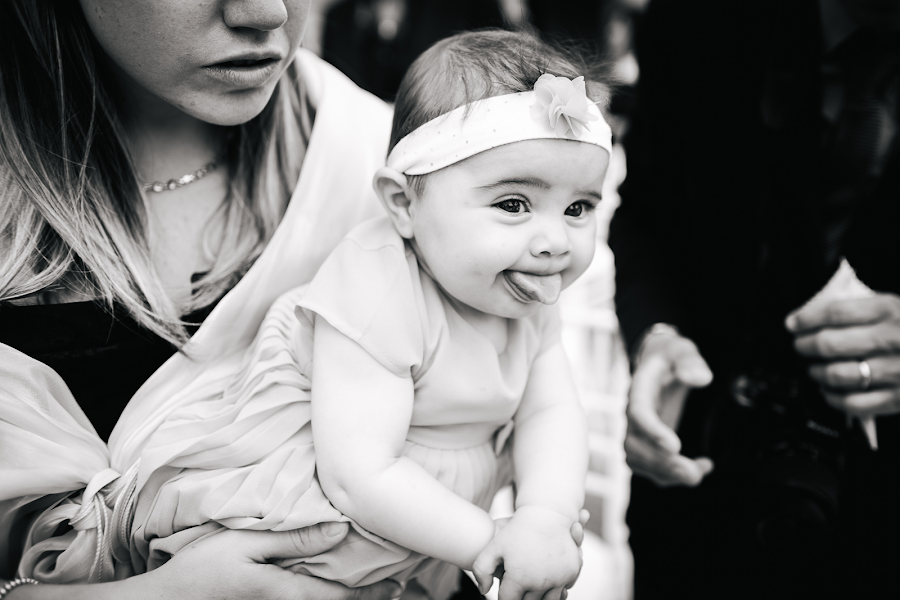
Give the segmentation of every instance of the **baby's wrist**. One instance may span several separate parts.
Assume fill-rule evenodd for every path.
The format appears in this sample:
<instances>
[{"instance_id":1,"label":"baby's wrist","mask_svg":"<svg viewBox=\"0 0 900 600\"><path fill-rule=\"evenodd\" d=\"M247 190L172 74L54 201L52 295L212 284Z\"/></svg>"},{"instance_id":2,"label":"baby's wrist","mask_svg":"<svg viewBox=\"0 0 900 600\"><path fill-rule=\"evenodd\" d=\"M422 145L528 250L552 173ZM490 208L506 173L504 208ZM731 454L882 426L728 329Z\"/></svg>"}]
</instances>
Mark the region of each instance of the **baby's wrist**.
<instances>
[{"instance_id":1,"label":"baby's wrist","mask_svg":"<svg viewBox=\"0 0 900 600\"><path fill-rule=\"evenodd\" d=\"M517 515L538 519L553 524L557 524L568 529L577 521L565 512L548 506L531 504L518 506L515 511L513 519Z\"/></svg>"}]
</instances>

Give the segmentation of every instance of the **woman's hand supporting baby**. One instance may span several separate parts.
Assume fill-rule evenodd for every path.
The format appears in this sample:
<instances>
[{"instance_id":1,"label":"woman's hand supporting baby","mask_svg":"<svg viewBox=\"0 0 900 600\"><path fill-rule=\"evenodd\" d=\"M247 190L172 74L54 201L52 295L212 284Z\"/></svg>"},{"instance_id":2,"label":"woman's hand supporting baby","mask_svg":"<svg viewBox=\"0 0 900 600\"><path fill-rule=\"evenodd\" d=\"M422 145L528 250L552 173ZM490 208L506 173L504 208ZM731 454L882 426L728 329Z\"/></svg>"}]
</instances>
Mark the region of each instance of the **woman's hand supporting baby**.
<instances>
[{"instance_id":1,"label":"woman's hand supporting baby","mask_svg":"<svg viewBox=\"0 0 900 600\"><path fill-rule=\"evenodd\" d=\"M298 574L267 563L276 559L313 556L323 553L338 544L348 534L349 526L343 523L327 523L303 529L284 532L254 531L226 531L201 540L178 553L164 566L149 573L146 577L156 576L159 586L150 597L157 598L235 598L317 600L384 600L397 596L401 590L396 583L388 580L363 588L352 590L337 583ZM195 596L185 591L194 589L204 594ZM142 577L124 580L138 584ZM139 594L122 597L140 598Z\"/></svg>"},{"instance_id":2,"label":"woman's hand supporting baby","mask_svg":"<svg viewBox=\"0 0 900 600\"><path fill-rule=\"evenodd\" d=\"M22 585L6 596L11 600L32 598L52 600L163 599L224 600L250 598L261 600L386 600L399 596L401 586L389 580L366 587L350 589L340 584L292 572L269 563L275 559L314 556L331 549L347 536L349 525L342 523L328 523L297 530L281 532L236 530L226 530L201 539L174 555L166 564L155 570L119 581L93 585Z\"/></svg>"}]
</instances>

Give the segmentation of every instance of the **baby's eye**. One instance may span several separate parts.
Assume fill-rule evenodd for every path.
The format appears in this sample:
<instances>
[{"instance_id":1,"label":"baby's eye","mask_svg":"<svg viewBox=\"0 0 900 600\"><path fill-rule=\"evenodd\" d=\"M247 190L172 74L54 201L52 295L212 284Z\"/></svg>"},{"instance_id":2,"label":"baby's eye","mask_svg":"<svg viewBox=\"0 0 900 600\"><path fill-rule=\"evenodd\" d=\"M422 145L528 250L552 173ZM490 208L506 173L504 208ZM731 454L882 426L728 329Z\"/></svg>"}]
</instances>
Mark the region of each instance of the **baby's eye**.
<instances>
[{"instance_id":1,"label":"baby's eye","mask_svg":"<svg viewBox=\"0 0 900 600\"><path fill-rule=\"evenodd\" d=\"M519 199L509 198L492 205L508 213L522 213L527 212L527 206L523 200Z\"/></svg>"},{"instance_id":2,"label":"baby's eye","mask_svg":"<svg viewBox=\"0 0 900 600\"><path fill-rule=\"evenodd\" d=\"M565 212L565 216L576 217L580 217L595 208L592 203L585 201L580 201L570 205Z\"/></svg>"}]
</instances>

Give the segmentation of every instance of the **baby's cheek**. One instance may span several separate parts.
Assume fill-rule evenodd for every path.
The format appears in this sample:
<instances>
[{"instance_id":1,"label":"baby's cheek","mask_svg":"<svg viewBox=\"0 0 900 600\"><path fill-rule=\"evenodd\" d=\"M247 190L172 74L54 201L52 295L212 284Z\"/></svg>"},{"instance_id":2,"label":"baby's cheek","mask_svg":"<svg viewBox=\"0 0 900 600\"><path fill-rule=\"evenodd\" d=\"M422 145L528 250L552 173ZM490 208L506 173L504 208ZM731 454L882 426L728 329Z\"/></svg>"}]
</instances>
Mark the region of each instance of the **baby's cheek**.
<instances>
[{"instance_id":1,"label":"baby's cheek","mask_svg":"<svg viewBox=\"0 0 900 600\"><path fill-rule=\"evenodd\" d=\"M590 265L594 255L595 244L592 242L573 254L573 259L569 267L563 274L563 286L566 287L583 275Z\"/></svg>"},{"instance_id":2,"label":"baby's cheek","mask_svg":"<svg viewBox=\"0 0 900 600\"><path fill-rule=\"evenodd\" d=\"M579 237L578 242L580 249L580 253L583 253L588 264L589 264L594 255L597 245L597 226L596 215L592 214L588 225L584 228Z\"/></svg>"},{"instance_id":3,"label":"baby's cheek","mask_svg":"<svg viewBox=\"0 0 900 600\"><path fill-rule=\"evenodd\" d=\"M498 261L496 256L492 256L486 252L479 252L477 253L472 253L465 259L465 268L472 276L482 280L492 280L506 268Z\"/></svg>"}]
</instances>

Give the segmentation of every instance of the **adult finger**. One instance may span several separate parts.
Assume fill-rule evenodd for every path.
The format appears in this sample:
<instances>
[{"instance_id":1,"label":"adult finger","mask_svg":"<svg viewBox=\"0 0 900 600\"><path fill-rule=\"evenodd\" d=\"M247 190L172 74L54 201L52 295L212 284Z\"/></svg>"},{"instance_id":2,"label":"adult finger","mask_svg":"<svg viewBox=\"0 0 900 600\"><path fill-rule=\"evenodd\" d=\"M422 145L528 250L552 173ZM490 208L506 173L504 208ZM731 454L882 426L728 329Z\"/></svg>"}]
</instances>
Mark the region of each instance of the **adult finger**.
<instances>
[{"instance_id":1,"label":"adult finger","mask_svg":"<svg viewBox=\"0 0 900 600\"><path fill-rule=\"evenodd\" d=\"M863 387L866 383L864 373L860 368L860 361L855 360L851 361L841 361L812 365L809 369L810 377L827 388L836 390L865 391ZM900 386L900 356L879 356L865 359L869 366L869 376L868 387L875 388L889 386Z\"/></svg>"},{"instance_id":2,"label":"adult finger","mask_svg":"<svg viewBox=\"0 0 900 600\"><path fill-rule=\"evenodd\" d=\"M897 387L861 393L842 394L824 391L825 399L830 405L839 410L857 416L871 416L900 413L900 391Z\"/></svg>"},{"instance_id":3,"label":"adult finger","mask_svg":"<svg viewBox=\"0 0 900 600\"><path fill-rule=\"evenodd\" d=\"M682 337L678 337L670 342L666 349L675 377L684 384L691 388L704 387L712 382L713 375L711 370L692 341Z\"/></svg>"},{"instance_id":4,"label":"adult finger","mask_svg":"<svg viewBox=\"0 0 900 600\"><path fill-rule=\"evenodd\" d=\"M396 600L400 598L403 590L401 586L396 582L389 580L386 580L361 588L354 589L350 600ZM311 598L318 598L318 596L311 596Z\"/></svg>"},{"instance_id":5,"label":"adult finger","mask_svg":"<svg viewBox=\"0 0 900 600\"><path fill-rule=\"evenodd\" d=\"M247 557L258 558L258 562L267 562L273 559L305 557L318 555L334 547L347 535L350 526L346 523L331 522L316 525L301 529L280 532L264 531L242 531L226 532L222 535L239 534L244 538L239 542L245 550Z\"/></svg>"},{"instance_id":6,"label":"adult finger","mask_svg":"<svg viewBox=\"0 0 900 600\"><path fill-rule=\"evenodd\" d=\"M627 436L624 444L626 456L626 462L632 471L647 478L661 486L679 485L696 486L713 468L712 462L706 458L691 459L679 454L665 452L637 437Z\"/></svg>"},{"instance_id":7,"label":"adult finger","mask_svg":"<svg viewBox=\"0 0 900 600\"><path fill-rule=\"evenodd\" d=\"M557 587L547 591L543 594L540 600L561 600L565 591L565 589L561 587Z\"/></svg>"},{"instance_id":8,"label":"adult finger","mask_svg":"<svg viewBox=\"0 0 900 600\"><path fill-rule=\"evenodd\" d=\"M624 442L624 446L626 462L631 470L635 473L652 479L667 476L666 470L668 466L667 458L674 453L662 450L656 445L650 442L645 438L634 434L630 426Z\"/></svg>"},{"instance_id":9,"label":"adult finger","mask_svg":"<svg viewBox=\"0 0 900 600\"><path fill-rule=\"evenodd\" d=\"M514 580L508 577L501 580L498 596L498 600L522 600L525 592L524 588Z\"/></svg>"},{"instance_id":10,"label":"adult finger","mask_svg":"<svg viewBox=\"0 0 900 600\"><path fill-rule=\"evenodd\" d=\"M842 327L871 324L892 318L900 316L900 297L892 294L880 293L869 297L823 302L814 302L799 309L789 314L785 321L786 328L793 333L797 333L830 327Z\"/></svg>"},{"instance_id":11,"label":"adult finger","mask_svg":"<svg viewBox=\"0 0 900 600\"><path fill-rule=\"evenodd\" d=\"M494 551L492 546L488 545L476 558L474 562L472 571L478 585L481 594L486 594L490 589L493 584L494 575L501 562L502 558L499 554Z\"/></svg>"},{"instance_id":12,"label":"adult finger","mask_svg":"<svg viewBox=\"0 0 900 600\"><path fill-rule=\"evenodd\" d=\"M829 359L864 357L877 354L900 353L900 325L880 323L875 325L866 325L853 327L821 329L813 333L800 335L793 340L795 348L799 354L807 357Z\"/></svg>"},{"instance_id":13,"label":"adult finger","mask_svg":"<svg viewBox=\"0 0 900 600\"><path fill-rule=\"evenodd\" d=\"M668 380L672 378L671 365L663 356L653 356L642 362L633 375L627 411L629 434L643 438L646 442L668 452L676 453L680 451L681 443L676 433L661 420L657 411L657 402Z\"/></svg>"},{"instance_id":14,"label":"adult finger","mask_svg":"<svg viewBox=\"0 0 900 600\"><path fill-rule=\"evenodd\" d=\"M678 485L682 486L693 487L699 485L702 481L713 469L713 462L708 458L704 457L693 459L681 455L671 456L668 462L673 466L667 470L672 478L661 485L665 486Z\"/></svg>"},{"instance_id":15,"label":"adult finger","mask_svg":"<svg viewBox=\"0 0 900 600\"><path fill-rule=\"evenodd\" d=\"M495 535L507 525L511 521L511 517L504 517L500 518L494 519L495 529Z\"/></svg>"},{"instance_id":16,"label":"adult finger","mask_svg":"<svg viewBox=\"0 0 900 600\"><path fill-rule=\"evenodd\" d=\"M584 537L584 526L580 523L573 523L570 529L570 533L573 539L577 546L581 547Z\"/></svg>"},{"instance_id":17,"label":"adult finger","mask_svg":"<svg viewBox=\"0 0 900 600\"><path fill-rule=\"evenodd\" d=\"M589 521L591 516L589 510L582 508L579 512L579 523L583 526L581 527L585 527Z\"/></svg>"}]
</instances>

